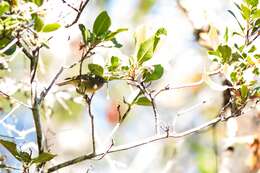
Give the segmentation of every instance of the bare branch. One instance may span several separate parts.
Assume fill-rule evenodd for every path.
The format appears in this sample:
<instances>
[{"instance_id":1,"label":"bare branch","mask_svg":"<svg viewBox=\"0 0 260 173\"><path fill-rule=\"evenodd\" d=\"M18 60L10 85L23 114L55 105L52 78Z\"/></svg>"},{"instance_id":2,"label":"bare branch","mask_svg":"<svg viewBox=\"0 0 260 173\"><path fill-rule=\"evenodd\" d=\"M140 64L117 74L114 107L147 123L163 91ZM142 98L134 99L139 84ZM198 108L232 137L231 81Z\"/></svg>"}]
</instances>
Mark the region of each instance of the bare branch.
<instances>
[{"instance_id":1,"label":"bare branch","mask_svg":"<svg viewBox=\"0 0 260 173\"><path fill-rule=\"evenodd\" d=\"M92 153L85 155L80 156L71 160L64 162L52 167L47 170L47 173L53 172L62 168L79 163L83 161L88 160L104 155L104 153L108 154L131 149L141 146L151 143L168 138L174 138L172 139L184 137L196 133L197 133L210 127L215 125L220 122L226 121L231 118L240 116L245 114L248 112L244 112L240 113L240 111L238 111L228 116L223 118L223 116L219 116L203 124L185 131L176 133L172 131L170 134L169 130L165 130L165 134L157 135L140 140L134 142L113 147L109 150L104 152L94 154ZM222 113L222 109L220 113L221 115Z\"/></svg>"},{"instance_id":2,"label":"bare branch","mask_svg":"<svg viewBox=\"0 0 260 173\"><path fill-rule=\"evenodd\" d=\"M72 9L78 13L79 13L79 10L78 9L74 7L66 1L64 0L62 0L62 2Z\"/></svg>"},{"instance_id":3,"label":"bare branch","mask_svg":"<svg viewBox=\"0 0 260 173\"><path fill-rule=\"evenodd\" d=\"M40 49L39 47L35 49L32 54L33 58L29 60L31 60L30 64L31 62L31 67L30 71L31 75L30 83L32 83L34 81L38 65L39 57L39 53Z\"/></svg>"},{"instance_id":4,"label":"bare branch","mask_svg":"<svg viewBox=\"0 0 260 173\"><path fill-rule=\"evenodd\" d=\"M64 69L64 67L61 67L60 69L51 82L48 87L43 90L40 95L39 102L40 104L42 102L52 87L56 81L63 71Z\"/></svg>"},{"instance_id":5,"label":"bare branch","mask_svg":"<svg viewBox=\"0 0 260 173\"><path fill-rule=\"evenodd\" d=\"M100 160L104 158L107 153L108 155L108 153L114 145L114 141L112 139L112 143L111 143L106 151L106 152L103 153L100 158L96 159L99 160Z\"/></svg>"},{"instance_id":6,"label":"bare branch","mask_svg":"<svg viewBox=\"0 0 260 173\"><path fill-rule=\"evenodd\" d=\"M87 103L88 108L88 112L91 122L91 130L92 146L92 151L94 155L96 152L95 135L94 116L92 112L91 105L94 94L94 93L89 97L88 95L84 95L86 96L84 97Z\"/></svg>"},{"instance_id":7,"label":"bare branch","mask_svg":"<svg viewBox=\"0 0 260 173\"><path fill-rule=\"evenodd\" d=\"M31 87L32 97L31 95L32 99L32 108L31 108L33 116L36 133L37 139L38 150L39 154L43 152L43 135L42 130L40 117L39 102L37 95L36 88L36 83L33 82Z\"/></svg>"},{"instance_id":8,"label":"bare branch","mask_svg":"<svg viewBox=\"0 0 260 173\"><path fill-rule=\"evenodd\" d=\"M115 147L113 147L108 151L95 154L92 153L85 155L80 156L76 158L57 165L52 167L47 170L48 173L53 172L59 169L72 165L79 163L86 160L92 159L96 157L104 155L105 152L107 154L112 153L127 150L134 148L161 140L168 138L179 138L196 133L209 127L221 121L222 119L219 117L218 117L214 119L197 127L191 129L183 132L177 133L169 133L168 130L165 134L159 135L157 135L140 140L127 144L120 145ZM229 116L227 119L230 118Z\"/></svg>"},{"instance_id":9,"label":"bare branch","mask_svg":"<svg viewBox=\"0 0 260 173\"><path fill-rule=\"evenodd\" d=\"M65 26L65 28L68 28L72 26L77 23L80 17L86 6L90 0L86 0L85 2L81 1L79 9L77 10L74 9L74 7L72 8L76 11L77 11L77 14L73 22Z\"/></svg>"}]
</instances>

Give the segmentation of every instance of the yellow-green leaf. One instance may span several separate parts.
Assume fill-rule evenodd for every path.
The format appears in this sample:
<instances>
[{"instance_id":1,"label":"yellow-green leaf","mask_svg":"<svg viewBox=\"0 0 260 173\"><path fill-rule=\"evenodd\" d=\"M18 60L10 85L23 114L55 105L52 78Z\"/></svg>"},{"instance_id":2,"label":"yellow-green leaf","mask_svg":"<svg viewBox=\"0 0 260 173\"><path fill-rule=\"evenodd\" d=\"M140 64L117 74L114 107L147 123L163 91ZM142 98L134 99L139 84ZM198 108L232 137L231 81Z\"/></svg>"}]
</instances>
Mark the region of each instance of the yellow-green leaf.
<instances>
[{"instance_id":1,"label":"yellow-green leaf","mask_svg":"<svg viewBox=\"0 0 260 173\"><path fill-rule=\"evenodd\" d=\"M136 102L135 103L135 104L143 106L151 106L152 104L150 100L146 97L142 97L138 98Z\"/></svg>"},{"instance_id":2,"label":"yellow-green leaf","mask_svg":"<svg viewBox=\"0 0 260 173\"><path fill-rule=\"evenodd\" d=\"M58 23L49 23L51 24L47 24L44 26L42 31L45 32L52 32L60 28L62 26Z\"/></svg>"}]
</instances>

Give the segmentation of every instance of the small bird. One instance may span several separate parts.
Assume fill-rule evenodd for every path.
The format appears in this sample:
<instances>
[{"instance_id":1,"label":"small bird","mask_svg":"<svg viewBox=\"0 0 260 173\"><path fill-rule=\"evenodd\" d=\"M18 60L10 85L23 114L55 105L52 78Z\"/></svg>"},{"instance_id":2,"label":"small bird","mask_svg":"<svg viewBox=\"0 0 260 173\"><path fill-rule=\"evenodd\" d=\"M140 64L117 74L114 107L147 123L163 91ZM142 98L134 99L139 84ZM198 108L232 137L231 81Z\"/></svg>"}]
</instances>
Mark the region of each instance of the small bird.
<instances>
[{"instance_id":1,"label":"small bird","mask_svg":"<svg viewBox=\"0 0 260 173\"><path fill-rule=\"evenodd\" d=\"M70 84L75 86L76 87L76 91L80 94L82 94L84 95L88 93L93 93L99 89L107 82L103 77L96 75L92 73L86 73L88 74L84 74L67 78L63 80L65 81L56 84L59 86L61 86Z\"/></svg>"}]
</instances>

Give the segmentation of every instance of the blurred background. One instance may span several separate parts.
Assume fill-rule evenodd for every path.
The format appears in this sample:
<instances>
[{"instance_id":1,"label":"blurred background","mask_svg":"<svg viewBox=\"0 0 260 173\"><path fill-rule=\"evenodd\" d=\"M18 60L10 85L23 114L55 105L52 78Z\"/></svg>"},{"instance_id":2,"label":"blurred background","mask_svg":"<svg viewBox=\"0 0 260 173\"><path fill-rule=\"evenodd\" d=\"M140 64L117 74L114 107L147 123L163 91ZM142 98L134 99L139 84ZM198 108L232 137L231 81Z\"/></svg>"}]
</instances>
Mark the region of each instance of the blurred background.
<instances>
[{"instance_id":1,"label":"blurred background","mask_svg":"<svg viewBox=\"0 0 260 173\"><path fill-rule=\"evenodd\" d=\"M110 49L101 48L96 50L96 54L89 61L101 64L105 64L111 56L118 56L123 61L135 53L134 36L136 32L143 32L149 35L161 27L166 27L168 34L163 39L154 57L149 63L161 63L165 69L164 77L153 85L156 90L167 85L176 86L200 81L205 65L209 71L216 69L217 65L211 62L207 54L208 47L212 45L207 35L209 26L216 28L219 35L218 43L222 41L226 26L231 30L238 29L235 20L226 10L236 11L234 2L240 3L240 1L226 0L105 0L90 0L79 21L91 28L95 18L101 11L106 10L112 19L112 29L123 28L128 28L127 32L119 34L118 41L124 46L119 49L114 48ZM256 166L260 162L253 156L252 141L260 133L259 122L259 110L251 110L244 116L219 124L200 133L178 139L169 139L160 141L129 150L107 155L101 160L90 160L59 170L60 173L84 173L88 172L103 173L145 173L213 173L217 172L228 173L251 173L259 171ZM91 152L90 124L86 104L73 88L65 87L63 91L54 85L44 104L42 117L48 146L51 152L58 155L52 162L50 166L86 153ZM217 116L223 104L223 92L213 90L204 84L195 87L168 91L160 94L156 102L159 114L159 124L163 133L163 127L168 126L177 132L181 132L197 126L210 120ZM94 97L93 104L98 151L104 151L109 145L109 136L116 125L118 119L117 104L123 104L123 97L130 101L135 92L135 88L131 88L123 81L113 81L101 89ZM48 84L61 66L70 64L80 59L79 47L81 38L78 26L74 26L68 29L62 28L55 32L54 36L50 41L50 49L43 50L40 59L38 80L40 81L39 90ZM0 97L0 135L17 142L22 150L30 150L34 153L37 149L35 142L36 138L30 110L21 105L10 105L7 99ZM126 144L154 135L154 119L151 107L134 106L126 120L120 127L114 136L115 145ZM26 85L29 81L29 62L19 49L10 59L9 71L0 71L1 77L5 76L0 85L0 89L26 103L31 103L28 99L29 86L26 93ZM50 1L46 4L47 21L68 24L75 16L75 12L60 0ZM1 157L5 158L6 162L17 167L21 166L1 147L0 148ZM77 68L65 71L59 80L76 74ZM220 84L225 76L214 76L213 80ZM66 1L77 7L80 2L76 0ZM21 92L21 88L25 89L25 92ZM46 37L50 35L42 35Z\"/></svg>"}]
</instances>

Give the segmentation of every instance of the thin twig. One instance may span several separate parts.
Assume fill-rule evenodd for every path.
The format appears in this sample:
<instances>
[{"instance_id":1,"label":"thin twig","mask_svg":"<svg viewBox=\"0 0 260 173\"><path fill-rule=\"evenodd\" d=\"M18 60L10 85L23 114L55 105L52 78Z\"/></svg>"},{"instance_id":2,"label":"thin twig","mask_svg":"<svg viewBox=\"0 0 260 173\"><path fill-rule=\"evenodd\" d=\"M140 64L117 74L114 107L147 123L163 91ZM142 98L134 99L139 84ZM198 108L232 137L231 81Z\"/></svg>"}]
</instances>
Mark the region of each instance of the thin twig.
<instances>
[{"instance_id":1,"label":"thin twig","mask_svg":"<svg viewBox=\"0 0 260 173\"><path fill-rule=\"evenodd\" d=\"M80 17L86 6L90 0L86 0L85 2L81 1L80 6L77 12L77 15L73 21L73 22L65 26L65 28L68 28L72 26L77 23Z\"/></svg>"},{"instance_id":2,"label":"thin twig","mask_svg":"<svg viewBox=\"0 0 260 173\"><path fill-rule=\"evenodd\" d=\"M78 13L80 11L78 9L74 7L66 1L64 0L62 0L62 2L72 9Z\"/></svg>"},{"instance_id":3,"label":"thin twig","mask_svg":"<svg viewBox=\"0 0 260 173\"><path fill-rule=\"evenodd\" d=\"M101 155L102 156L97 159L98 160L100 160L104 158L107 153L108 155L108 153L114 145L114 141L112 140L111 144L109 146L106 151L107 152L105 152Z\"/></svg>"},{"instance_id":4,"label":"thin twig","mask_svg":"<svg viewBox=\"0 0 260 173\"><path fill-rule=\"evenodd\" d=\"M94 92L90 97L87 95L86 94L85 99L87 103L88 109L88 113L90 118L91 124L91 131L92 147L92 153L95 154L96 152L95 136L94 116L92 112L91 105L94 94Z\"/></svg>"},{"instance_id":5,"label":"thin twig","mask_svg":"<svg viewBox=\"0 0 260 173\"><path fill-rule=\"evenodd\" d=\"M61 67L57 74L55 76L52 80L48 87L43 90L40 95L39 102L40 104L42 102L52 87L56 81L63 71L64 69L64 67Z\"/></svg>"},{"instance_id":6,"label":"thin twig","mask_svg":"<svg viewBox=\"0 0 260 173\"><path fill-rule=\"evenodd\" d=\"M34 50L32 55L33 57L31 60L30 58L31 62L31 70L30 68L31 76L30 82L31 84L34 80L36 75L39 59L39 53L40 49L38 48L36 48L35 52Z\"/></svg>"}]
</instances>

